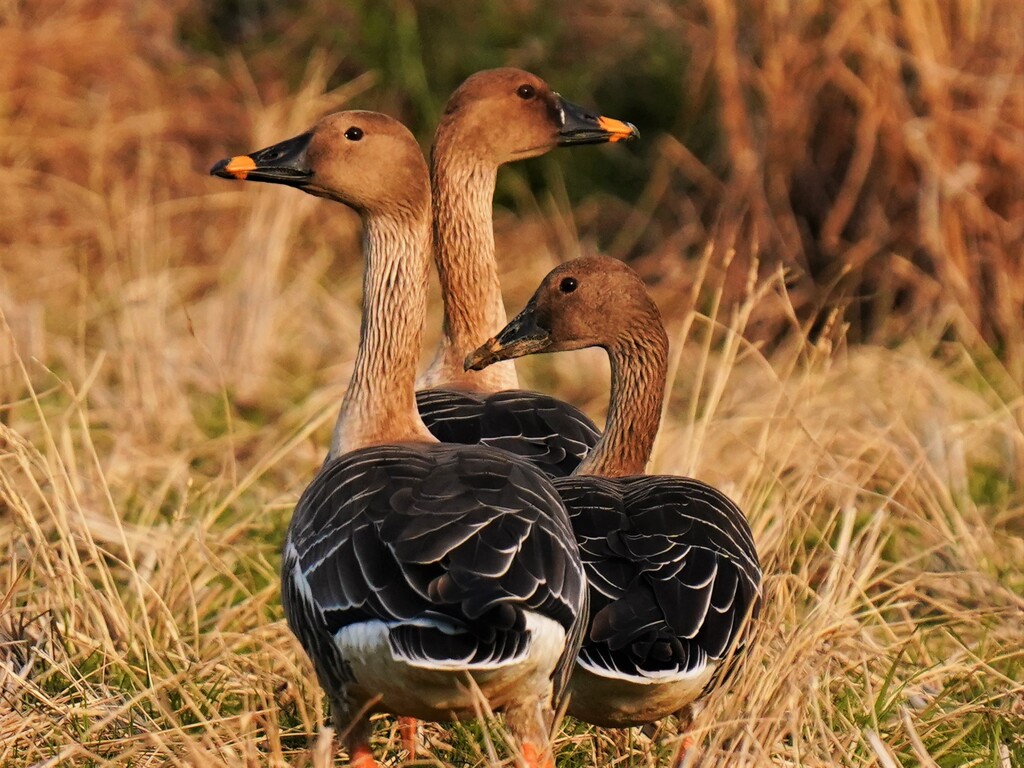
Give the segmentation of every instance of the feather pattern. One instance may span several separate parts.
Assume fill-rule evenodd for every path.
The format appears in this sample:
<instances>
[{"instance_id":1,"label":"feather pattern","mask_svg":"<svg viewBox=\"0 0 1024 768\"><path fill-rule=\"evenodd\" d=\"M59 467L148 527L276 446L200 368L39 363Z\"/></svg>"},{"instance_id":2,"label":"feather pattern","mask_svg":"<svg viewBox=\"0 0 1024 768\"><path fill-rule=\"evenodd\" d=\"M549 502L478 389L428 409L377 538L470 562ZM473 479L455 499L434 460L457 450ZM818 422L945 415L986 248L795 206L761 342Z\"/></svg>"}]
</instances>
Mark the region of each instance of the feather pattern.
<instances>
[{"instance_id":1,"label":"feather pattern","mask_svg":"<svg viewBox=\"0 0 1024 768\"><path fill-rule=\"evenodd\" d=\"M490 446L525 458L550 477L563 477L572 473L600 437L600 432L589 418L576 407L550 396L523 390L508 390L494 393L462 391L450 389L427 389L416 392L417 404L421 418L431 433L441 442L468 445L480 444Z\"/></svg>"},{"instance_id":2,"label":"feather pattern","mask_svg":"<svg viewBox=\"0 0 1024 768\"><path fill-rule=\"evenodd\" d=\"M393 654L414 665L437 668L490 668L522 658L531 641L526 615L533 613L555 621L576 644L568 643L554 675L557 694L564 689L586 615L585 582L569 520L549 481L530 464L490 448L432 444L369 447L329 460L300 498L287 535L282 577L285 614L330 694L335 695L354 679L336 639L342 631L362 623L383 622Z\"/></svg>"},{"instance_id":3,"label":"feather pattern","mask_svg":"<svg viewBox=\"0 0 1024 768\"><path fill-rule=\"evenodd\" d=\"M654 679L697 677L727 654L747 614L757 612L760 600L761 569L749 527L741 511L723 493L697 480L671 476L639 476L620 478L577 476L553 481L569 510L590 587L589 627L579 655L580 665L608 677Z\"/></svg>"}]
</instances>

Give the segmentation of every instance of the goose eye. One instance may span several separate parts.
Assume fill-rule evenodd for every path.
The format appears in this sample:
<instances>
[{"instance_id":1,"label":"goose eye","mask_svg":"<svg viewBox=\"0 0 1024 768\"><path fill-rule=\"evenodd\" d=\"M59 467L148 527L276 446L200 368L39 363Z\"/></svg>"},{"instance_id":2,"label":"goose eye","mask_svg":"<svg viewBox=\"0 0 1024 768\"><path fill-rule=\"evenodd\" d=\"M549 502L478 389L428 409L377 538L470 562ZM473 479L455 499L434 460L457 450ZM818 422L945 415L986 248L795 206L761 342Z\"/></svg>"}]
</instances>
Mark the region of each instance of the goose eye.
<instances>
[{"instance_id":1,"label":"goose eye","mask_svg":"<svg viewBox=\"0 0 1024 768\"><path fill-rule=\"evenodd\" d=\"M528 84L524 84L519 86L516 92L521 99L528 100L534 97L536 92L534 87Z\"/></svg>"},{"instance_id":2,"label":"goose eye","mask_svg":"<svg viewBox=\"0 0 1024 768\"><path fill-rule=\"evenodd\" d=\"M351 141L358 141L362 139L364 134L361 128L353 126L346 130L344 134L345 138Z\"/></svg>"},{"instance_id":3,"label":"goose eye","mask_svg":"<svg viewBox=\"0 0 1024 768\"><path fill-rule=\"evenodd\" d=\"M565 277L560 283L559 288L562 293L570 293L576 290L578 283L576 279L571 277Z\"/></svg>"}]
</instances>

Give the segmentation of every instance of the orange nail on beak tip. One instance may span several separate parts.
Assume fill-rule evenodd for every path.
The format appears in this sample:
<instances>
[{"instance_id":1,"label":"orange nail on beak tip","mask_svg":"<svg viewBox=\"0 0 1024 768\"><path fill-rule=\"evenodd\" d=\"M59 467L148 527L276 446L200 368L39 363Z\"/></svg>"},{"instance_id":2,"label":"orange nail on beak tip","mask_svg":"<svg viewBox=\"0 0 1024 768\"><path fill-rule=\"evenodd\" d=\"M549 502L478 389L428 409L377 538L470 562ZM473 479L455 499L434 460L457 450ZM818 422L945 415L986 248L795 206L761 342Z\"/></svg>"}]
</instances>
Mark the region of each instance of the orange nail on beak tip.
<instances>
[{"instance_id":1,"label":"orange nail on beak tip","mask_svg":"<svg viewBox=\"0 0 1024 768\"><path fill-rule=\"evenodd\" d=\"M247 155L240 155L231 158L225 167L224 165L224 170L234 176L236 179L243 180L247 177L248 173L256 169L256 165L252 158Z\"/></svg>"},{"instance_id":2,"label":"orange nail on beak tip","mask_svg":"<svg viewBox=\"0 0 1024 768\"><path fill-rule=\"evenodd\" d=\"M602 116L598 118L598 125L610 134L609 142L614 142L628 140L639 137L639 133L634 125L629 123L611 118Z\"/></svg>"}]
</instances>

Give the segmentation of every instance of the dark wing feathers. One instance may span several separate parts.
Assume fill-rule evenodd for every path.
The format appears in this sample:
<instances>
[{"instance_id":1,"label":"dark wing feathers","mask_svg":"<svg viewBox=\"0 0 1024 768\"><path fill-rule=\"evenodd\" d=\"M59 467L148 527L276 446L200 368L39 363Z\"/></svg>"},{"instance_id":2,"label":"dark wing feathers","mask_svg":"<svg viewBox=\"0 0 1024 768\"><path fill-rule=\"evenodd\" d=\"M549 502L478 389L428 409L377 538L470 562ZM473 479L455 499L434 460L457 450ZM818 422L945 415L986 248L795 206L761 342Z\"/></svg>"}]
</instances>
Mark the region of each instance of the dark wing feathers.
<instances>
[{"instance_id":1,"label":"dark wing feathers","mask_svg":"<svg viewBox=\"0 0 1024 768\"><path fill-rule=\"evenodd\" d=\"M584 615L585 583L568 518L549 480L529 464L489 448L439 445L369 447L327 462L301 497L289 528L282 575L285 613L325 682L344 680L344 665L331 640L344 626L375 619L392 625L391 648L411 659L452 663L469 658L484 663L513 658L528 646L524 611L533 611L559 622L569 633Z\"/></svg>"},{"instance_id":2,"label":"dark wing feathers","mask_svg":"<svg viewBox=\"0 0 1024 768\"><path fill-rule=\"evenodd\" d=\"M495 393L480 393L441 389L419 390L416 395L419 412L428 429L441 442L468 445L484 444L525 458L551 477L563 477L571 474L586 454L596 443L600 434L593 422L577 408L553 397L529 391L511 390Z\"/></svg>"},{"instance_id":3,"label":"dark wing feathers","mask_svg":"<svg viewBox=\"0 0 1024 768\"><path fill-rule=\"evenodd\" d=\"M721 659L734 642L744 617L759 605L761 572L752 536L742 512L722 493L696 480L669 476L643 476L613 479L582 476L553 481L566 504L578 541L590 588L589 627L580 654L581 661L625 676L694 671L711 661Z\"/></svg>"}]
</instances>

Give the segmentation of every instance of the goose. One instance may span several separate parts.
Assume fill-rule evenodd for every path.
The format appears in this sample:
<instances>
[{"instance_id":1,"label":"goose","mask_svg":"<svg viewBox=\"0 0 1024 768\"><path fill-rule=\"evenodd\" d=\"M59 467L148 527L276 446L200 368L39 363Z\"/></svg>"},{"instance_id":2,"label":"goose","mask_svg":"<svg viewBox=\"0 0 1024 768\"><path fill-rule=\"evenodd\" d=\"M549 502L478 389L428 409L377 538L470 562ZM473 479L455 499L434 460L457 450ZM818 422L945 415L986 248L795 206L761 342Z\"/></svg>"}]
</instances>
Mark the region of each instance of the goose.
<instances>
[{"instance_id":1,"label":"goose","mask_svg":"<svg viewBox=\"0 0 1024 768\"><path fill-rule=\"evenodd\" d=\"M326 116L303 134L251 154L220 160L210 171L214 175L284 184L349 205L362 216L366 262L359 343L350 383L343 400L326 461L298 501L286 535L281 574L285 620L310 658L331 706L333 723L357 768L376 766L370 747L371 713L382 712L428 720L469 719L477 714L480 694L505 717L524 766L553 768L549 732L576 653L586 613L585 577L567 514L548 477L527 461L490 447L442 444L428 432L415 407L414 385L425 316L430 250L430 190L426 162L412 134L398 122L377 112L349 111Z\"/></svg>"},{"instance_id":2,"label":"goose","mask_svg":"<svg viewBox=\"0 0 1024 768\"><path fill-rule=\"evenodd\" d=\"M431 157L434 256L444 303L444 336L432 364L417 382L416 404L426 426L441 442L489 445L527 458L552 478L569 474L600 436L596 426L580 409L549 395L520 389L512 362L495 365L485 372L465 372L462 362L480 339L497 331L507 320L500 290L493 233L492 202L498 168L508 162L543 154L557 147L635 140L640 135L633 124L597 114L563 98L538 76L520 69L501 68L477 72L460 85L450 97L435 133ZM409 754L415 754L418 742L416 723L401 717L402 740ZM232 168L234 178L256 181L269 180L249 173L249 162L242 156ZM331 197L330 180L320 176L316 181L325 196Z\"/></svg>"},{"instance_id":3,"label":"goose","mask_svg":"<svg viewBox=\"0 0 1024 768\"><path fill-rule=\"evenodd\" d=\"M643 725L675 713L685 725L704 694L719 677L748 617L756 616L760 607L762 571L749 526L741 510L721 492L695 479L645 474L658 428L666 382L668 341L659 311L634 270L609 257L588 257L564 263L548 274L524 309L500 332L467 357L465 364L470 370L529 354L602 347L612 363L610 405L604 434L571 476L553 481L568 509L588 577L590 597L588 625L571 679L568 713L598 726L618 728ZM685 739L676 760L683 760Z\"/></svg>"},{"instance_id":4,"label":"goose","mask_svg":"<svg viewBox=\"0 0 1024 768\"><path fill-rule=\"evenodd\" d=\"M444 335L432 363L418 381L417 404L427 428L443 442L491 445L528 458L553 477L569 475L600 435L592 421L577 408L549 395L520 389L513 362L499 363L481 372L464 370L463 361L482 339L498 331L507 321L498 277L492 219L492 202L498 168L506 163L543 154L556 147L634 140L640 134L632 124L598 115L564 99L538 76L520 69L504 68L476 72L457 88L449 99L437 128L430 157L434 208L434 257L441 284L444 307Z\"/></svg>"}]
</instances>

